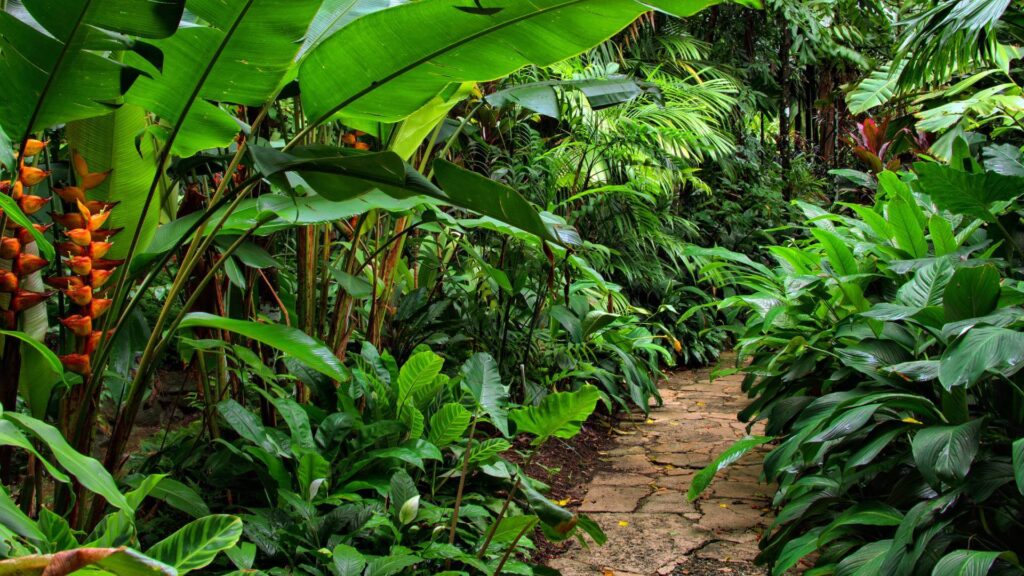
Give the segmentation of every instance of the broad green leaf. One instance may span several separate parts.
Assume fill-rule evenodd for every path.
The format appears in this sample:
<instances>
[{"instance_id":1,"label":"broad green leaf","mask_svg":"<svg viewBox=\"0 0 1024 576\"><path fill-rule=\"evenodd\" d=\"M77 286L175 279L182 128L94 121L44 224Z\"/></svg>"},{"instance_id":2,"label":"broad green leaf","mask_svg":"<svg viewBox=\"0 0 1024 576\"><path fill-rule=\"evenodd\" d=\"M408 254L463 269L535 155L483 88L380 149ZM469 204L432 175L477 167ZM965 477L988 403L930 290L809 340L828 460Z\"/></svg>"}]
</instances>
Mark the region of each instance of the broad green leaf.
<instances>
[{"instance_id":1,"label":"broad green leaf","mask_svg":"<svg viewBox=\"0 0 1024 576\"><path fill-rule=\"evenodd\" d=\"M397 406L400 410L408 403L420 409L426 403L421 401L432 396L430 390L436 391L435 382L444 364L444 359L429 350L412 355L405 363L400 370L397 385Z\"/></svg>"},{"instance_id":2,"label":"broad green leaf","mask_svg":"<svg viewBox=\"0 0 1024 576\"><path fill-rule=\"evenodd\" d=\"M307 502L311 501L316 497L324 483L329 481L331 477L331 468L329 462L317 452L303 451L298 459L296 478L301 494Z\"/></svg>"},{"instance_id":3,"label":"broad green leaf","mask_svg":"<svg viewBox=\"0 0 1024 576\"><path fill-rule=\"evenodd\" d=\"M109 216L106 227L110 229L122 228L107 258L125 258L132 237L139 228L139 249L144 249L152 239L158 224L160 205L158 201L152 201L144 215L143 210L148 192L156 172L155 142L151 136L143 134L148 124L145 111L137 106L123 105L111 113L101 116L69 123L66 129L69 146L78 151L86 161L91 172L112 171L104 182L86 193L88 199L118 203Z\"/></svg>"},{"instance_id":4,"label":"broad green leaf","mask_svg":"<svg viewBox=\"0 0 1024 576\"><path fill-rule=\"evenodd\" d=\"M446 0L423 0L380 11L356 19L320 43L305 56L298 72L305 112L315 125L341 112L348 116L395 123L416 111L451 84L491 81L528 65L546 66L580 53L606 40L652 7L684 17L714 3L709 0L660 0L643 3L632 0L540 0L532 2L501 1L490 14L460 9ZM443 22L445 26L423 26L427 22ZM393 49L380 51L382 45Z\"/></svg>"},{"instance_id":5,"label":"broad green leaf","mask_svg":"<svg viewBox=\"0 0 1024 576\"><path fill-rule=\"evenodd\" d=\"M307 53L333 34L361 16L405 3L409 0L324 0L310 25L298 55L299 60Z\"/></svg>"},{"instance_id":6,"label":"broad green leaf","mask_svg":"<svg viewBox=\"0 0 1024 576\"><path fill-rule=\"evenodd\" d=\"M25 0L21 3L24 10L17 15L10 11L0 12L0 73L8 81L7 94L0 104L0 124L19 143L29 132L79 119L106 114L139 75L141 69L152 69L152 62L159 62L160 56L149 44L129 37L166 38L176 29L185 5L184 0ZM119 60L130 49L139 51L142 68L126 66Z\"/></svg>"},{"instance_id":7,"label":"broad green leaf","mask_svg":"<svg viewBox=\"0 0 1024 576\"><path fill-rule=\"evenodd\" d=\"M462 437L469 425L472 417L471 413L459 403L447 403L431 416L428 440L439 448L444 448Z\"/></svg>"},{"instance_id":8,"label":"broad green leaf","mask_svg":"<svg viewBox=\"0 0 1024 576\"><path fill-rule=\"evenodd\" d=\"M536 490L527 478L521 484L521 488L533 513L545 524L545 532L551 539L560 539L566 537L575 526L578 518L576 514L560 506Z\"/></svg>"},{"instance_id":9,"label":"broad green leaf","mask_svg":"<svg viewBox=\"0 0 1024 576\"><path fill-rule=\"evenodd\" d=\"M842 203L842 205L853 210L872 230L881 240L893 240L895 236L895 232L893 228L884 217L869 206L849 203Z\"/></svg>"},{"instance_id":10,"label":"broad green leaf","mask_svg":"<svg viewBox=\"0 0 1024 576\"><path fill-rule=\"evenodd\" d=\"M953 233L952 227L947 219L939 215L934 215L930 217L928 227L936 256L943 256L955 253L959 246Z\"/></svg>"},{"instance_id":11,"label":"broad green leaf","mask_svg":"<svg viewBox=\"0 0 1024 576\"><path fill-rule=\"evenodd\" d=\"M786 571L795 566L801 559L817 550L819 546L818 539L824 528L818 527L810 530L801 535L786 541L779 553L778 557L772 566L772 576L779 576L786 573Z\"/></svg>"},{"instance_id":12,"label":"broad green leaf","mask_svg":"<svg viewBox=\"0 0 1024 576\"><path fill-rule=\"evenodd\" d=\"M947 291L951 278L955 278L952 264L946 259L940 259L918 270L910 281L900 287L897 293L897 303L920 309L925 307L942 305L945 291Z\"/></svg>"},{"instance_id":13,"label":"broad green leaf","mask_svg":"<svg viewBox=\"0 0 1024 576\"><path fill-rule=\"evenodd\" d=\"M939 381L948 390L961 386L968 387L973 386L987 374L999 374L1005 377L1010 377L1024 367L1024 332L990 326L974 327L943 353L939 370Z\"/></svg>"},{"instance_id":14,"label":"broad green leaf","mask_svg":"<svg viewBox=\"0 0 1024 576\"><path fill-rule=\"evenodd\" d=\"M308 415L303 407L293 400L289 398L273 398L271 401L277 411L285 421L288 426L291 433L292 440L301 447L309 449L315 449L316 445L313 436Z\"/></svg>"},{"instance_id":15,"label":"broad green leaf","mask_svg":"<svg viewBox=\"0 0 1024 576\"><path fill-rule=\"evenodd\" d=\"M918 182L922 191L929 195L936 205L955 214L961 214L988 221L995 221L995 216L990 209L993 203L1012 199L1022 193L1022 183L1024 179L1014 176L1006 176L993 172L971 173L958 170L948 166L936 163L917 163L914 167L918 175Z\"/></svg>"},{"instance_id":16,"label":"broad green leaf","mask_svg":"<svg viewBox=\"0 0 1024 576\"><path fill-rule=\"evenodd\" d=\"M194 489L172 478L164 478L150 491L149 496L161 500L170 506L179 510L195 518L200 518L211 514L208 506Z\"/></svg>"},{"instance_id":17,"label":"broad green leaf","mask_svg":"<svg viewBox=\"0 0 1024 576\"><path fill-rule=\"evenodd\" d=\"M107 500L112 506L124 511L131 511L132 508L126 498L119 490L112 476L97 460L79 453L71 447L57 428L34 418L14 412L4 412L3 417L12 421L20 427L30 431L42 441L53 454L58 463L80 482L83 486Z\"/></svg>"},{"instance_id":18,"label":"broad green leaf","mask_svg":"<svg viewBox=\"0 0 1024 576\"><path fill-rule=\"evenodd\" d=\"M887 65L872 72L861 80L852 91L847 94L846 99L849 110L852 114L858 115L885 104L894 96L902 67L901 65L895 70L891 70Z\"/></svg>"},{"instance_id":19,"label":"broad green leaf","mask_svg":"<svg viewBox=\"0 0 1024 576\"><path fill-rule=\"evenodd\" d=\"M164 55L162 73L151 78L141 77L126 95L126 100L156 114L166 124L173 126L183 122L172 148L178 155L188 156L202 149L227 146L239 130L239 124L228 110L220 107L216 103L261 106L272 97L292 70L303 38L322 0L290 0L285 10L277 0L188 0L188 10L205 23L181 26L171 38L154 42Z\"/></svg>"},{"instance_id":20,"label":"broad green leaf","mask_svg":"<svg viewBox=\"0 0 1024 576\"><path fill-rule=\"evenodd\" d=\"M874 414L882 406L877 404L870 404L856 407L844 411L837 417L833 419L823 431L809 439L808 442L825 442L844 437L861 429L864 425L868 423Z\"/></svg>"},{"instance_id":21,"label":"broad green leaf","mask_svg":"<svg viewBox=\"0 0 1024 576\"><path fill-rule=\"evenodd\" d=\"M918 221L915 210L904 197L898 196L889 201L887 206L888 216L888 221L893 228L897 247L908 253L914 258L924 258L927 254L927 243L921 225Z\"/></svg>"},{"instance_id":22,"label":"broad green leaf","mask_svg":"<svg viewBox=\"0 0 1024 576\"><path fill-rule=\"evenodd\" d=\"M942 557L935 565L931 572L932 576L984 576L989 573L994 562L1005 553L970 550L955 550Z\"/></svg>"},{"instance_id":23,"label":"broad green leaf","mask_svg":"<svg viewBox=\"0 0 1024 576\"><path fill-rule=\"evenodd\" d=\"M770 437L758 436L748 436L738 440L715 458L713 462L701 470L694 476L687 493L687 498L692 501L697 499L711 483L716 474L738 460L751 450L774 439Z\"/></svg>"},{"instance_id":24,"label":"broad green leaf","mask_svg":"<svg viewBox=\"0 0 1024 576\"><path fill-rule=\"evenodd\" d=\"M209 516L193 521L147 550L146 555L175 568L180 575L205 567L211 563L219 553L235 546L242 534L242 522L238 517L218 514Z\"/></svg>"},{"instance_id":25,"label":"broad green leaf","mask_svg":"<svg viewBox=\"0 0 1024 576\"><path fill-rule=\"evenodd\" d=\"M3 487L0 487L0 525L34 543L41 545L47 542L46 536L39 528L34 521L30 518L17 506Z\"/></svg>"},{"instance_id":26,"label":"broad green leaf","mask_svg":"<svg viewBox=\"0 0 1024 576\"><path fill-rule=\"evenodd\" d=\"M1024 163L1021 151L1019 147L1009 144L999 144L985 147L983 150L984 161L986 169L1006 176L1024 176Z\"/></svg>"},{"instance_id":27,"label":"broad green leaf","mask_svg":"<svg viewBox=\"0 0 1024 576\"><path fill-rule=\"evenodd\" d=\"M180 324L178 329L183 329L199 327L226 330L257 341L277 350L336 381L348 381L347 371L331 350L323 344L297 329L277 324L268 324L225 318L206 313L194 312L188 314Z\"/></svg>"},{"instance_id":28,"label":"broad green leaf","mask_svg":"<svg viewBox=\"0 0 1024 576\"><path fill-rule=\"evenodd\" d=\"M550 80L517 85L490 94L485 98L491 106L500 107L513 103L535 112L559 120L561 103L560 91L577 91L583 94L592 108L597 109L614 105L629 101L641 94L643 90L633 80L625 77L613 77L611 78L595 78L564 80Z\"/></svg>"},{"instance_id":29,"label":"broad green leaf","mask_svg":"<svg viewBox=\"0 0 1024 576\"><path fill-rule=\"evenodd\" d=\"M880 540L865 544L839 562L834 572L835 576L874 576L878 573L893 542L892 540Z\"/></svg>"},{"instance_id":30,"label":"broad green leaf","mask_svg":"<svg viewBox=\"0 0 1024 576\"><path fill-rule=\"evenodd\" d=\"M453 107L468 96L473 90L476 84L466 83L460 86L452 94L442 93L432 99L423 107L412 114L400 123L389 142L389 149L397 154L404 160L409 160L420 146L435 130L439 123L444 121Z\"/></svg>"},{"instance_id":31,"label":"broad green leaf","mask_svg":"<svg viewBox=\"0 0 1024 576\"><path fill-rule=\"evenodd\" d=\"M462 377L461 384L464 389L468 391L488 416L491 422L505 437L509 436L507 407L509 394L508 386L502 384L501 377L497 364L493 357L486 353L477 353L470 357L463 366L461 370Z\"/></svg>"},{"instance_id":32,"label":"broad green leaf","mask_svg":"<svg viewBox=\"0 0 1024 576\"><path fill-rule=\"evenodd\" d=\"M470 462L476 464L489 462L499 455L505 452L511 448L510 442L503 438L489 438L473 445L470 457Z\"/></svg>"},{"instance_id":33,"label":"broad green leaf","mask_svg":"<svg viewBox=\"0 0 1024 576\"><path fill-rule=\"evenodd\" d=\"M354 548L343 544L338 544L332 551L332 563L337 575L338 576L361 576L366 565L365 557Z\"/></svg>"},{"instance_id":34,"label":"broad green leaf","mask_svg":"<svg viewBox=\"0 0 1024 576\"><path fill-rule=\"evenodd\" d=\"M841 277L854 275L859 273L859 268L853 253L845 243L845 242L833 233L823 229L815 228L810 231L820 243L826 254L833 270L837 276Z\"/></svg>"},{"instance_id":35,"label":"broad green leaf","mask_svg":"<svg viewBox=\"0 0 1024 576\"><path fill-rule=\"evenodd\" d=\"M527 433L534 436L533 445L539 445L552 436L560 438L572 438L579 432L582 425L593 412L600 397L600 393L596 387L586 384L576 391L552 393L544 397L539 406L526 406L509 412L509 417L517 424L517 433Z\"/></svg>"},{"instance_id":36,"label":"broad green leaf","mask_svg":"<svg viewBox=\"0 0 1024 576\"><path fill-rule=\"evenodd\" d=\"M886 504L877 502L856 504L847 509L826 526L817 539L817 546L823 546L837 537L843 536L846 532L843 528L853 525L886 526L898 526L903 518L903 514L898 510Z\"/></svg>"},{"instance_id":37,"label":"broad green leaf","mask_svg":"<svg viewBox=\"0 0 1024 576\"><path fill-rule=\"evenodd\" d=\"M979 419L961 425L951 426L936 426L917 431L912 441L912 453L918 469L931 486L939 488L942 482L957 484L966 478L979 447L979 437L983 422Z\"/></svg>"},{"instance_id":38,"label":"broad green leaf","mask_svg":"<svg viewBox=\"0 0 1024 576\"><path fill-rule=\"evenodd\" d=\"M269 453L279 455L284 453L282 447L270 436L257 415L247 409L233 399L229 398L217 404L217 410L233 430L243 438L262 448Z\"/></svg>"},{"instance_id":39,"label":"broad green leaf","mask_svg":"<svg viewBox=\"0 0 1024 576\"><path fill-rule=\"evenodd\" d=\"M422 561L421 557L407 554L402 554L398 555L390 555L370 558L367 564L365 576L392 576L402 573L402 571L415 565Z\"/></svg>"},{"instance_id":40,"label":"broad green leaf","mask_svg":"<svg viewBox=\"0 0 1024 576\"><path fill-rule=\"evenodd\" d=\"M949 323L984 316L993 312L998 304L1000 293L1000 276L998 270L991 263L986 265L970 268L964 267L957 270L945 288L943 299L946 323Z\"/></svg>"},{"instance_id":41,"label":"broad green leaf","mask_svg":"<svg viewBox=\"0 0 1024 576\"><path fill-rule=\"evenodd\" d=\"M15 338L20 340L36 350L49 367L62 378L64 377L64 371L59 359L45 344L31 337L23 332L18 331L0 330L0 336ZM49 395L46 396L48 401Z\"/></svg>"}]
</instances>

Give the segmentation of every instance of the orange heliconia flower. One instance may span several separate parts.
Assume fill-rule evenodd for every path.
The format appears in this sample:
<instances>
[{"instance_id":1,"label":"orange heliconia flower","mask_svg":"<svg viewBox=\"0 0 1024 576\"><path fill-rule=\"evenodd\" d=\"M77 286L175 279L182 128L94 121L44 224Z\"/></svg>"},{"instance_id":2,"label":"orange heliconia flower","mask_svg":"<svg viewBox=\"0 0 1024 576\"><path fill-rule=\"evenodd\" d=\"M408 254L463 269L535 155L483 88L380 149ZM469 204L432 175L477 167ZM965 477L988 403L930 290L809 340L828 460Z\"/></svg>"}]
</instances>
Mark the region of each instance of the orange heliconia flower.
<instances>
[{"instance_id":1,"label":"orange heliconia flower","mask_svg":"<svg viewBox=\"0 0 1024 576\"><path fill-rule=\"evenodd\" d=\"M354 146L357 142L357 138L355 134L350 132L343 135L342 140L343 143L348 146Z\"/></svg>"},{"instance_id":2,"label":"orange heliconia flower","mask_svg":"<svg viewBox=\"0 0 1024 576\"><path fill-rule=\"evenodd\" d=\"M18 291L19 285L19 279L17 275L8 271L2 271L0 274L0 293L14 293Z\"/></svg>"},{"instance_id":3,"label":"orange heliconia flower","mask_svg":"<svg viewBox=\"0 0 1024 576\"><path fill-rule=\"evenodd\" d=\"M103 270L93 269L90 273L90 284L94 290L103 286L110 278L113 274L113 270Z\"/></svg>"},{"instance_id":4,"label":"orange heliconia flower","mask_svg":"<svg viewBox=\"0 0 1024 576\"><path fill-rule=\"evenodd\" d=\"M26 246L36 241L28 228L17 227L17 237L23 246ZM33 228L41 234L46 232L51 226L50 224L45 225L37 224L33 224Z\"/></svg>"},{"instance_id":5,"label":"orange heliconia flower","mask_svg":"<svg viewBox=\"0 0 1024 576\"><path fill-rule=\"evenodd\" d=\"M97 349L100 342L104 337L104 333L101 331L95 331L89 335L84 348L86 354L92 354ZM114 330L108 330L104 338L108 339L112 338L114 334Z\"/></svg>"},{"instance_id":6,"label":"orange heliconia flower","mask_svg":"<svg viewBox=\"0 0 1024 576\"><path fill-rule=\"evenodd\" d=\"M19 176L19 180L26 186L30 187L38 184L47 178L46 177L51 173L33 166L23 166L20 171Z\"/></svg>"},{"instance_id":7,"label":"orange heliconia flower","mask_svg":"<svg viewBox=\"0 0 1024 576\"><path fill-rule=\"evenodd\" d=\"M91 232L86 228L77 228L64 232L74 244L84 247L88 247L92 241Z\"/></svg>"},{"instance_id":8,"label":"orange heliconia flower","mask_svg":"<svg viewBox=\"0 0 1024 576\"><path fill-rule=\"evenodd\" d=\"M17 313L25 310L41 303L50 297L52 293L37 292L19 289L11 300L9 309Z\"/></svg>"},{"instance_id":9,"label":"orange heliconia flower","mask_svg":"<svg viewBox=\"0 0 1024 576\"><path fill-rule=\"evenodd\" d=\"M370 149L370 144L360 141L355 144L355 149L358 150L365 151Z\"/></svg>"},{"instance_id":10,"label":"orange heliconia flower","mask_svg":"<svg viewBox=\"0 0 1024 576\"><path fill-rule=\"evenodd\" d=\"M80 337L88 337L92 332L92 318L89 316L77 315L73 315L66 318L60 319L60 322L74 334Z\"/></svg>"},{"instance_id":11,"label":"orange heliconia flower","mask_svg":"<svg viewBox=\"0 0 1024 576\"><path fill-rule=\"evenodd\" d=\"M89 215L88 220L88 229L91 231L95 231L104 225L108 219L111 213L107 211Z\"/></svg>"},{"instance_id":12,"label":"orange heliconia flower","mask_svg":"<svg viewBox=\"0 0 1024 576\"><path fill-rule=\"evenodd\" d=\"M22 245L18 238L14 237L5 237L0 240L0 258L8 260L13 260L21 253Z\"/></svg>"},{"instance_id":13,"label":"orange heliconia flower","mask_svg":"<svg viewBox=\"0 0 1024 576\"><path fill-rule=\"evenodd\" d=\"M115 207L120 203L120 201L114 202L108 202L97 200L92 200L90 201L85 201L84 206L88 209L90 213L98 213L112 210Z\"/></svg>"},{"instance_id":14,"label":"orange heliconia flower","mask_svg":"<svg viewBox=\"0 0 1024 576\"><path fill-rule=\"evenodd\" d=\"M69 288L64 290L64 292L72 302L80 306L88 306L93 299L91 286L84 285L82 286Z\"/></svg>"},{"instance_id":15,"label":"orange heliconia flower","mask_svg":"<svg viewBox=\"0 0 1024 576\"><path fill-rule=\"evenodd\" d=\"M80 187L68 186L66 187L53 189L56 194L66 202L72 203L85 201L85 195L84 190Z\"/></svg>"},{"instance_id":16,"label":"orange heliconia flower","mask_svg":"<svg viewBox=\"0 0 1024 576\"><path fill-rule=\"evenodd\" d=\"M58 214L50 211L50 215L52 219L66 229L83 228L87 226L87 220L81 215L76 213Z\"/></svg>"},{"instance_id":17,"label":"orange heliconia flower","mask_svg":"<svg viewBox=\"0 0 1024 576\"><path fill-rule=\"evenodd\" d=\"M111 242L90 242L88 249L88 254L94 261L102 258L109 252L113 245Z\"/></svg>"},{"instance_id":18,"label":"orange heliconia flower","mask_svg":"<svg viewBox=\"0 0 1024 576\"><path fill-rule=\"evenodd\" d=\"M59 289L63 289L83 286L85 283L79 276L66 276L64 277L52 277L45 279L45 283L50 286Z\"/></svg>"},{"instance_id":19,"label":"orange heliconia flower","mask_svg":"<svg viewBox=\"0 0 1024 576\"><path fill-rule=\"evenodd\" d=\"M87 162L76 150L72 150L72 161L74 169L78 178L79 185L86 190L94 188L104 182L110 173L110 170L100 173L90 173Z\"/></svg>"},{"instance_id":20,"label":"orange heliconia flower","mask_svg":"<svg viewBox=\"0 0 1024 576\"><path fill-rule=\"evenodd\" d=\"M95 319L101 317L110 307L112 303L112 299L93 299L89 305L88 315Z\"/></svg>"},{"instance_id":21,"label":"orange heliconia flower","mask_svg":"<svg viewBox=\"0 0 1024 576\"><path fill-rule=\"evenodd\" d=\"M67 264L75 274L82 275L88 275L93 268L93 260L87 256L74 256L66 260Z\"/></svg>"},{"instance_id":22,"label":"orange heliconia flower","mask_svg":"<svg viewBox=\"0 0 1024 576\"><path fill-rule=\"evenodd\" d=\"M24 155L26 158L35 156L45 148L49 141L42 141L34 139L28 139L24 148Z\"/></svg>"},{"instance_id":23,"label":"orange heliconia flower","mask_svg":"<svg viewBox=\"0 0 1024 576\"><path fill-rule=\"evenodd\" d=\"M9 192L12 198L16 201L20 199L24 193L24 185L20 180L15 182L12 187L9 181L0 182L0 191Z\"/></svg>"},{"instance_id":24,"label":"orange heliconia flower","mask_svg":"<svg viewBox=\"0 0 1024 576\"><path fill-rule=\"evenodd\" d=\"M71 354L67 355L59 356L59 360L66 370L86 376L88 376L91 372L90 359L87 354Z\"/></svg>"},{"instance_id":25,"label":"orange heliconia flower","mask_svg":"<svg viewBox=\"0 0 1024 576\"><path fill-rule=\"evenodd\" d=\"M14 271L21 276L27 275L46 267L50 262L36 255L22 252L14 262Z\"/></svg>"},{"instance_id":26,"label":"orange heliconia flower","mask_svg":"<svg viewBox=\"0 0 1024 576\"><path fill-rule=\"evenodd\" d=\"M18 204L22 211L27 215L31 215L39 211L50 201L50 198L44 198L39 196L24 194L18 200Z\"/></svg>"}]
</instances>

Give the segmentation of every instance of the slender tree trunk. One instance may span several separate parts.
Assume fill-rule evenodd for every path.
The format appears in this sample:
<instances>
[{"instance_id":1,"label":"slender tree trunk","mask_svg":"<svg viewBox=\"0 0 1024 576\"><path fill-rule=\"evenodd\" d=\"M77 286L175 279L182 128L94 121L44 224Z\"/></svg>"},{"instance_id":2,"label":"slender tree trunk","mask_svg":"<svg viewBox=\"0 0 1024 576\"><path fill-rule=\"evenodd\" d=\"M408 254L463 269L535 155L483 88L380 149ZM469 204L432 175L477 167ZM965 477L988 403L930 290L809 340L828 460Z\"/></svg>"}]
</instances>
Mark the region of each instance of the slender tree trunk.
<instances>
[{"instance_id":1,"label":"slender tree trunk","mask_svg":"<svg viewBox=\"0 0 1024 576\"><path fill-rule=\"evenodd\" d=\"M779 116L779 140L778 144L780 161L785 186L784 195L786 199L790 199L791 193L789 178L789 173L791 164L790 137L790 111L791 105L790 78L791 72L789 59L792 40L791 32L788 23L780 13L778 17L781 30L781 40L779 50L779 73L778 80L781 94Z\"/></svg>"}]
</instances>

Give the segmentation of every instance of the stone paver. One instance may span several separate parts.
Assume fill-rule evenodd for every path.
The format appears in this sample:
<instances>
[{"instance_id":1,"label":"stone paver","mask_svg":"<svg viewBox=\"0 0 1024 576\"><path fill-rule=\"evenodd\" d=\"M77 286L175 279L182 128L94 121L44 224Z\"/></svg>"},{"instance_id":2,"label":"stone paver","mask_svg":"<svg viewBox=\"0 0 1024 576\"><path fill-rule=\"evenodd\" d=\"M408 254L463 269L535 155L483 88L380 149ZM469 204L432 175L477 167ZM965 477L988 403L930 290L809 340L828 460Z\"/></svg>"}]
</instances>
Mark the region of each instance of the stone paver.
<instances>
[{"instance_id":1,"label":"stone paver","mask_svg":"<svg viewBox=\"0 0 1024 576\"><path fill-rule=\"evenodd\" d=\"M662 384L663 407L652 407L649 416L631 414L620 423L615 445L602 453L594 476L578 509L598 523L609 537L606 545L584 547L576 543L548 564L566 576L653 576L670 574L693 557L749 566L758 553L758 541L771 520L769 510L771 487L758 482L764 450L753 451L720 475L702 497L691 503L685 498L694 474L734 441L748 433L745 425L737 421L735 414L745 406L745 396L741 391L742 375L731 375L710 383L708 370L678 371ZM762 433L762 429L756 425L751 433Z\"/></svg>"}]
</instances>

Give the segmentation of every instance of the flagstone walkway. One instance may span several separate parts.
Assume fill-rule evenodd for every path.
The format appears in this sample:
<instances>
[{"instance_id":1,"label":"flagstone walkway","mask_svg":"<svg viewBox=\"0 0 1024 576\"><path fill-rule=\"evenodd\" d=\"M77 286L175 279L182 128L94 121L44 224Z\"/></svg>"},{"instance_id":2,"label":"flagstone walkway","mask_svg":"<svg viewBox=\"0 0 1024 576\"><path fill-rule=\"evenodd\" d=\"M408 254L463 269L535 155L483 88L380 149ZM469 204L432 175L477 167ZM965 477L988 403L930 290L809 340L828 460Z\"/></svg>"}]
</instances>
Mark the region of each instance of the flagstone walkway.
<instances>
[{"instance_id":1,"label":"flagstone walkway","mask_svg":"<svg viewBox=\"0 0 1024 576\"><path fill-rule=\"evenodd\" d=\"M661 387L664 406L653 408L646 419L641 415L622 420L615 443L604 455L578 509L599 523L609 538L604 546L586 549L575 542L563 555L548 562L565 576L666 576L672 574L765 574L764 569L751 564L758 551L758 540L770 521L769 507L770 488L758 482L761 460L766 450L755 450L722 472L704 495L691 504L685 497L693 475L733 442L746 434L745 425L735 418L748 401L740 389L741 375L724 377L710 383L708 369L675 372ZM754 435L763 431L755 426Z\"/></svg>"}]
</instances>

